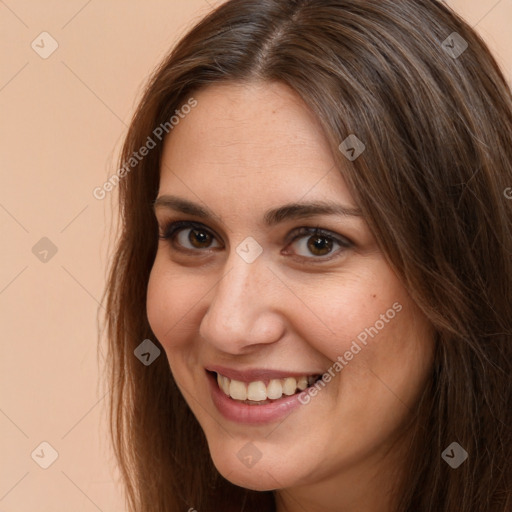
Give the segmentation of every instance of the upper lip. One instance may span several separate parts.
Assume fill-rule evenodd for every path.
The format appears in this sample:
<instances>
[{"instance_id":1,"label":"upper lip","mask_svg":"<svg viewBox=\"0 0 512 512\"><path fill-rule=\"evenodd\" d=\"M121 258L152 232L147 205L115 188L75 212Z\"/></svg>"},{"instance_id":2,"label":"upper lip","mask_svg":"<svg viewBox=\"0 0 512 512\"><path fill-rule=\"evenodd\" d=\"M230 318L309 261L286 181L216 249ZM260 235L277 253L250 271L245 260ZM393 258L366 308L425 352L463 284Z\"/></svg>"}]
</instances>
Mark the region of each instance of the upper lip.
<instances>
[{"instance_id":1,"label":"upper lip","mask_svg":"<svg viewBox=\"0 0 512 512\"><path fill-rule=\"evenodd\" d=\"M206 370L211 372L215 372L231 379L247 383L258 381L268 381L274 379L282 379L288 377L293 377L297 378L303 376L320 375L324 372L311 372L305 371L301 372L297 372L285 370L278 370L254 368L243 370L225 367L218 365L207 365Z\"/></svg>"}]
</instances>

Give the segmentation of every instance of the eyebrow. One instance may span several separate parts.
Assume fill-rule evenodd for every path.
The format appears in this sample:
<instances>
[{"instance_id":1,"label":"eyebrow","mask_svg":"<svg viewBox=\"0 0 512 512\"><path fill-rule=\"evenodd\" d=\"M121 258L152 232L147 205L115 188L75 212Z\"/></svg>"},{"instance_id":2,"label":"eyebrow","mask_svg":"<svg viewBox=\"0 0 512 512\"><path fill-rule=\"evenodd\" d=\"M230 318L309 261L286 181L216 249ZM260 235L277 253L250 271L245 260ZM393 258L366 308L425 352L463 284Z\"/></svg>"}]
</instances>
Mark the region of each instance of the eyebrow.
<instances>
[{"instance_id":1,"label":"eyebrow","mask_svg":"<svg viewBox=\"0 0 512 512\"><path fill-rule=\"evenodd\" d=\"M264 224L269 227L273 226L286 220L297 219L311 217L318 215L330 215L358 217L364 217L360 209L348 207L334 202L326 201L315 201L307 203L289 203L284 205L267 211L264 216ZM218 217L209 209L193 202L176 196L166 195L162 195L155 200L153 204L153 209L162 208L171 209L175 211L205 219L214 218Z\"/></svg>"}]
</instances>

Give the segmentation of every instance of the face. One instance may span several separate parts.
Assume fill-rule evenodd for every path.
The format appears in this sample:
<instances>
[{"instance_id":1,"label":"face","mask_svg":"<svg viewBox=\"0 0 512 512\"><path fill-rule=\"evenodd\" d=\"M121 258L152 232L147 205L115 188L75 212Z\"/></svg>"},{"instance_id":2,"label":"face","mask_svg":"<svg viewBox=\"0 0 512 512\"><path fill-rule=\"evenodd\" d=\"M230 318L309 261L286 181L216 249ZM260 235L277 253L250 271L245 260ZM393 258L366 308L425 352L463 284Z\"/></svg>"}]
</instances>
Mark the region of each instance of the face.
<instances>
[{"instance_id":1,"label":"face","mask_svg":"<svg viewBox=\"0 0 512 512\"><path fill-rule=\"evenodd\" d=\"M432 337L429 325L389 267L347 187L317 120L297 95L284 84L256 83L248 85L213 85L194 95L198 105L172 129L164 148L159 192L155 212L162 235L148 285L147 312L153 332L165 349L175 381L205 433L213 461L222 475L237 485L258 490L297 488L339 482L343 476L375 470L420 395L432 364ZM281 208L292 203L338 206L336 212L310 207ZM315 383L305 377L324 376ZM217 385L216 374L224 375Z\"/></svg>"}]
</instances>

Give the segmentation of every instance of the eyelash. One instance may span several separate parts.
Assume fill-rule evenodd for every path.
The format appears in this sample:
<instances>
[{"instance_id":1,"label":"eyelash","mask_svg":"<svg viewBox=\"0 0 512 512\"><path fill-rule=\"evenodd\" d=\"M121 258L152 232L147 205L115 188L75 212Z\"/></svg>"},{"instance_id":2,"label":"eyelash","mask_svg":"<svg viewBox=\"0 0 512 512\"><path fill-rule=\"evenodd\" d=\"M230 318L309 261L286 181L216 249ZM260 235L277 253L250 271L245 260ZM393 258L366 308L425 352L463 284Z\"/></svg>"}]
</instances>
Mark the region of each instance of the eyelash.
<instances>
[{"instance_id":1,"label":"eyelash","mask_svg":"<svg viewBox=\"0 0 512 512\"><path fill-rule=\"evenodd\" d=\"M319 262L324 262L329 261L345 249L351 248L354 244L346 238L340 235L336 235L329 231L324 230L318 227L300 227L293 231L293 236L288 245L290 245L298 239L306 237L312 237L316 236L332 240L341 246L341 249L330 255L323 257L321 256L317 257L313 256L310 258L303 256L297 256L302 260L319 260ZM184 229L193 229L204 230L212 236L216 236L207 228L203 224L190 221L177 221L170 222L163 226L163 233L159 234L159 238L166 241L170 241L174 243L174 239L177 233ZM184 248L183 251L203 252L209 249L194 249Z\"/></svg>"}]
</instances>

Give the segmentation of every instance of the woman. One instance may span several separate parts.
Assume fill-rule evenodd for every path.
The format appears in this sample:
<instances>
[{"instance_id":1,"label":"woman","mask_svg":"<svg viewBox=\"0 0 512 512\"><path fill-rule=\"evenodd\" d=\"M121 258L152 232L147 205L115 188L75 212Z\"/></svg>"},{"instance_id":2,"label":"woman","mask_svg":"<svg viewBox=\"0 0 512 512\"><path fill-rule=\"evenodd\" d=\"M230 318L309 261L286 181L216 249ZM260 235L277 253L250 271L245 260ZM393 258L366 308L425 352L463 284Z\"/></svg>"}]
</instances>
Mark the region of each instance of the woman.
<instances>
[{"instance_id":1,"label":"woman","mask_svg":"<svg viewBox=\"0 0 512 512\"><path fill-rule=\"evenodd\" d=\"M106 291L112 436L131 511L243 511L502 512L511 510L511 294L512 214L507 192L512 183L512 98L509 87L485 44L466 23L441 3L430 0L230 0L213 11L182 39L153 75L133 119L122 154L119 177L122 228Z\"/></svg>"}]
</instances>

